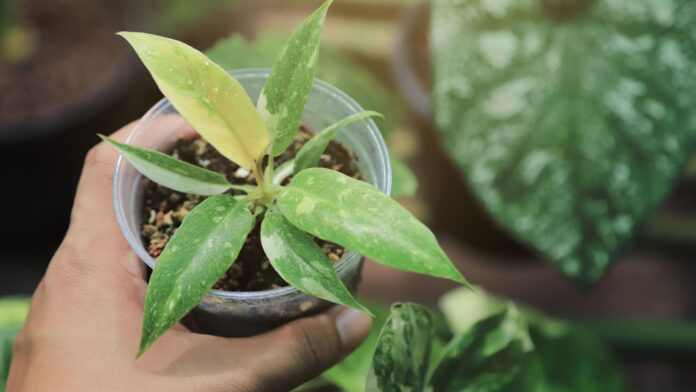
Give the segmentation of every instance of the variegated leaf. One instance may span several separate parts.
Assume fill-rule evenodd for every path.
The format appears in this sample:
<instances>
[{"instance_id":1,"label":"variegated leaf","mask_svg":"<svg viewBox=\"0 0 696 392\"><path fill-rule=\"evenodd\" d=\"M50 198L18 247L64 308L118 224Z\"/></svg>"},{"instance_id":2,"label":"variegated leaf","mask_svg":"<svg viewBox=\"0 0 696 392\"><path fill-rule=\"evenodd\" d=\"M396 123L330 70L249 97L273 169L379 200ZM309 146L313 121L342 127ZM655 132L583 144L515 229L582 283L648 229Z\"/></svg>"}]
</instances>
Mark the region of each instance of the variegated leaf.
<instances>
[{"instance_id":1,"label":"variegated leaf","mask_svg":"<svg viewBox=\"0 0 696 392\"><path fill-rule=\"evenodd\" d=\"M371 368L366 381L366 392L423 392L429 365L431 347L434 339L434 326L431 314L428 310L419 305L410 303L394 304L391 309L391 313L384 326L378 338Z\"/></svg>"},{"instance_id":2,"label":"variegated leaf","mask_svg":"<svg viewBox=\"0 0 696 392\"><path fill-rule=\"evenodd\" d=\"M181 318L194 308L236 259L249 233L255 225L255 219L247 208L228 195L219 195L209 197L190 212L170 240L158 260L149 282L145 303L145 309L139 355Z\"/></svg>"},{"instance_id":3,"label":"variegated leaf","mask_svg":"<svg viewBox=\"0 0 696 392\"><path fill-rule=\"evenodd\" d=\"M488 210L504 227L553 261L568 276L584 284L598 280L671 189L692 148L696 135L696 39L696 2L689 0L526 0L504 1L474 0L434 0L432 10L432 33L435 119L444 139L444 145Z\"/></svg>"},{"instance_id":4,"label":"variegated leaf","mask_svg":"<svg viewBox=\"0 0 696 392\"><path fill-rule=\"evenodd\" d=\"M325 17L332 0L328 0L317 10L295 31L279 54L274 64L270 75L261 93L257 106L259 111L265 119L273 141L272 152L276 156L284 151L292 141L295 134L298 130L306 102L312 88L318 59L321 34Z\"/></svg>"},{"instance_id":5,"label":"variegated leaf","mask_svg":"<svg viewBox=\"0 0 696 392\"><path fill-rule=\"evenodd\" d=\"M252 167L255 160L260 159L268 146L269 140L265 123L241 85L223 69L194 48L175 40L144 33L120 32L122 36L132 45L138 55L150 72L162 92L177 110L203 138L209 142L223 155L239 165L248 169Z\"/></svg>"},{"instance_id":6,"label":"variegated leaf","mask_svg":"<svg viewBox=\"0 0 696 392\"><path fill-rule=\"evenodd\" d=\"M365 182L357 180L335 171L322 168L310 168L302 171L293 178L290 184L282 190L277 199L277 205L284 216L295 226L319 238L339 244L347 248L352 249L380 263L401 269L433 276L447 278L466 285L466 281L454 266L441 248L432 232L395 201L382 193L375 187Z\"/></svg>"},{"instance_id":7,"label":"variegated leaf","mask_svg":"<svg viewBox=\"0 0 696 392\"><path fill-rule=\"evenodd\" d=\"M202 195L213 195L223 193L232 187L223 175L216 173L174 158L169 155L156 151L118 142L106 136L99 135L100 138L113 146L141 173L153 181L168 188L181 192Z\"/></svg>"},{"instance_id":8,"label":"variegated leaf","mask_svg":"<svg viewBox=\"0 0 696 392\"><path fill-rule=\"evenodd\" d=\"M282 214L272 209L266 213L261 226L261 240L263 248L272 266L285 281L301 291L334 303L349 306L361 310L367 310L358 303L343 283L328 258L312 238L289 223Z\"/></svg>"}]
</instances>

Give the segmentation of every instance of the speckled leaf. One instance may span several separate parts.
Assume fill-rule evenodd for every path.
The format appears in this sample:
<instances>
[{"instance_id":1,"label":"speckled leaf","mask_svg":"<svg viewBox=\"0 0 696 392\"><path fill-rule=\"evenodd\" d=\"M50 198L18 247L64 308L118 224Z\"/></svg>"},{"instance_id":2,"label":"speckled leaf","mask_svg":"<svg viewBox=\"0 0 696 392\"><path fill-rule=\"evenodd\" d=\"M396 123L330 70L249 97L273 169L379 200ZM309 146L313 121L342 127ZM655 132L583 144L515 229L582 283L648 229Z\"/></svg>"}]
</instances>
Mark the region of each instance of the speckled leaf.
<instances>
[{"instance_id":1,"label":"speckled leaf","mask_svg":"<svg viewBox=\"0 0 696 392\"><path fill-rule=\"evenodd\" d=\"M181 318L194 308L236 259L248 235L256 221L247 208L228 195L210 196L189 213L170 240L160 256L150 279L145 304L145 311L139 355Z\"/></svg>"},{"instance_id":2,"label":"speckled leaf","mask_svg":"<svg viewBox=\"0 0 696 392\"><path fill-rule=\"evenodd\" d=\"M380 263L404 270L450 279L466 285L465 279L452 264L429 229L421 223L404 208L370 184L352 178L332 170L321 168L309 168L299 173L292 179L291 183L282 190L277 199L278 206L283 215L295 226L319 238L336 243L360 253Z\"/></svg>"},{"instance_id":3,"label":"speckled leaf","mask_svg":"<svg viewBox=\"0 0 696 392\"><path fill-rule=\"evenodd\" d=\"M174 158L169 155L156 151L118 142L103 135L98 136L113 146L141 173L153 181L168 188L181 192L202 195L210 195L221 194L228 190L231 186L225 177L218 173L210 171Z\"/></svg>"},{"instance_id":4,"label":"speckled leaf","mask_svg":"<svg viewBox=\"0 0 696 392\"><path fill-rule=\"evenodd\" d=\"M265 119L273 141L272 153L277 156L284 151L291 142L298 129L305 105L313 84L319 54L320 40L325 17L332 0L328 0L304 22L292 35L274 63L271 73L259 98L257 106L259 111Z\"/></svg>"},{"instance_id":5,"label":"speckled leaf","mask_svg":"<svg viewBox=\"0 0 696 392\"><path fill-rule=\"evenodd\" d=\"M243 167L251 169L254 160L258 159L267 148L269 141L265 123L241 85L223 69L194 48L175 40L143 33L119 32L133 47L150 72L162 92L182 116L209 142L224 156Z\"/></svg>"},{"instance_id":6,"label":"speckled leaf","mask_svg":"<svg viewBox=\"0 0 696 392\"><path fill-rule=\"evenodd\" d=\"M575 1L575 12L568 1L542 1L434 0L432 14L432 41L435 78L433 93L437 123L449 153L459 166L484 204L502 225L551 259L564 273L584 284L598 279L672 186L692 146L696 132L696 65L696 2L689 0L611 0Z\"/></svg>"},{"instance_id":7,"label":"speckled leaf","mask_svg":"<svg viewBox=\"0 0 696 392\"><path fill-rule=\"evenodd\" d=\"M514 392L518 391L541 392L544 385L542 368L529 335L525 321L514 305L509 305L503 311L474 323L469 329L453 338L446 348L429 381L428 391L439 392L483 391L490 392L505 391Z\"/></svg>"},{"instance_id":8,"label":"speckled leaf","mask_svg":"<svg viewBox=\"0 0 696 392\"><path fill-rule=\"evenodd\" d=\"M375 116L381 117L381 114L373 111L363 111L346 117L331 125L316 134L300 148L296 156L294 162L294 172L297 173L304 169L317 166L323 153L330 142L340 130L357 121Z\"/></svg>"},{"instance_id":9,"label":"speckled leaf","mask_svg":"<svg viewBox=\"0 0 696 392\"><path fill-rule=\"evenodd\" d=\"M365 391L370 392L422 392L425 384L429 364L430 352L434 334L434 326L431 314L427 309L419 305L410 303L394 304L391 309L391 313L380 333L376 346L371 368L368 374Z\"/></svg>"},{"instance_id":10,"label":"speckled leaf","mask_svg":"<svg viewBox=\"0 0 696 392\"><path fill-rule=\"evenodd\" d=\"M394 197L409 197L415 195L418 188L418 181L415 175L404 161L392 155L390 156L392 171L392 188L391 195Z\"/></svg>"},{"instance_id":11,"label":"speckled leaf","mask_svg":"<svg viewBox=\"0 0 696 392\"><path fill-rule=\"evenodd\" d=\"M272 266L284 280L299 290L312 295L337 304L341 304L361 310L366 309L358 303L342 282L335 269L322 250L310 236L293 226L278 212L272 209L266 213L261 226L261 240L263 248Z\"/></svg>"}]
</instances>

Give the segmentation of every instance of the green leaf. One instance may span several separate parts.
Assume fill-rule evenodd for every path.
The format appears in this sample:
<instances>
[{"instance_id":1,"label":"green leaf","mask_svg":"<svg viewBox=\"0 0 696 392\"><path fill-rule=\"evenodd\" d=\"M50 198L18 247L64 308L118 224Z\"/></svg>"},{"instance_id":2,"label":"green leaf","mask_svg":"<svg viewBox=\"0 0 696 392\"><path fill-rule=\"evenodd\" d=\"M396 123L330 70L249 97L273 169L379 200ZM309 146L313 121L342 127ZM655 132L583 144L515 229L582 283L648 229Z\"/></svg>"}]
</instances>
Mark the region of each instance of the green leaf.
<instances>
[{"instance_id":1,"label":"green leaf","mask_svg":"<svg viewBox=\"0 0 696 392\"><path fill-rule=\"evenodd\" d=\"M277 204L281 212L293 225L319 238L339 244L383 264L409 271L450 279L466 285L466 280L456 269L440 247L435 237L426 226L421 223L404 208L370 184L354 179L335 171L321 168L311 168L304 170L296 175L288 186L282 190L277 199Z\"/></svg>"},{"instance_id":2,"label":"green leaf","mask_svg":"<svg viewBox=\"0 0 696 392\"><path fill-rule=\"evenodd\" d=\"M588 391L621 392L625 389L621 375L618 369L617 363L597 337L582 329L568 326L562 331L548 332L541 328L535 327L530 328L530 334L542 363L546 380L547 390L555 392L583 392Z\"/></svg>"},{"instance_id":3,"label":"green leaf","mask_svg":"<svg viewBox=\"0 0 696 392\"><path fill-rule=\"evenodd\" d=\"M309 294L337 304L341 304L361 310L368 311L357 302L338 276L333 266L320 247L316 244L312 238L292 225L278 212L271 210L266 213L261 226L261 240L263 248L272 266L284 280L299 290Z\"/></svg>"},{"instance_id":4,"label":"green leaf","mask_svg":"<svg viewBox=\"0 0 696 392\"><path fill-rule=\"evenodd\" d=\"M26 319L31 301L31 298L25 297L9 297L5 298L0 298L0 392L4 392L8 378L12 357L12 348L14 340Z\"/></svg>"},{"instance_id":5,"label":"green leaf","mask_svg":"<svg viewBox=\"0 0 696 392\"><path fill-rule=\"evenodd\" d=\"M315 134L310 140L306 142L298 152L294 160L294 172L297 173L304 169L317 166L323 153L330 142L340 130L359 120L375 116L382 117L382 114L372 111L363 111L344 118Z\"/></svg>"},{"instance_id":6,"label":"green leaf","mask_svg":"<svg viewBox=\"0 0 696 392\"><path fill-rule=\"evenodd\" d=\"M502 391L543 391L543 373L540 362L528 333L527 326L518 310L512 304L499 313L474 323L472 327L452 340L448 345L429 382L429 388L434 392L485 391L487 392Z\"/></svg>"},{"instance_id":7,"label":"green leaf","mask_svg":"<svg viewBox=\"0 0 696 392\"><path fill-rule=\"evenodd\" d=\"M392 190L391 195L394 197L409 197L415 195L418 187L418 181L415 175L407 165L405 162L398 158L391 156L392 178Z\"/></svg>"},{"instance_id":8,"label":"green leaf","mask_svg":"<svg viewBox=\"0 0 696 392\"><path fill-rule=\"evenodd\" d=\"M268 147L269 141L265 123L241 85L224 70L192 47L175 40L143 33L122 32L118 33L129 42L148 69L162 92L197 132L223 155L239 165L248 169L252 167L255 160L259 159Z\"/></svg>"},{"instance_id":9,"label":"green leaf","mask_svg":"<svg viewBox=\"0 0 696 392\"><path fill-rule=\"evenodd\" d=\"M272 153L277 156L284 151L292 141L295 134L298 130L305 105L313 84L319 52L321 34L325 17L332 0L328 0L316 11L294 32L276 60L258 101L257 108L264 118L273 140Z\"/></svg>"},{"instance_id":10,"label":"green leaf","mask_svg":"<svg viewBox=\"0 0 696 392\"><path fill-rule=\"evenodd\" d=\"M138 171L153 181L168 188L181 192L202 195L213 195L223 193L232 187L223 175L199 167L179 160L158 151L146 149L131 145L118 142L106 136L98 135L103 140L107 142L117 149Z\"/></svg>"},{"instance_id":11,"label":"green leaf","mask_svg":"<svg viewBox=\"0 0 696 392\"><path fill-rule=\"evenodd\" d=\"M623 390L623 383L616 362L598 338L584 330L562 321L553 319L528 308L519 308L528 328L529 333L544 371L546 390L557 392L612 391L618 392ZM454 334L464 334L482 320L504 311L510 303L487 293L482 289L477 289L476 293L463 289L457 289L449 292L440 299L439 306Z\"/></svg>"},{"instance_id":12,"label":"green leaf","mask_svg":"<svg viewBox=\"0 0 696 392\"><path fill-rule=\"evenodd\" d=\"M489 1L435 0L432 11L432 41L435 83L433 89L435 117L444 145L488 210L506 229L541 252L569 276L584 284L598 280L673 186L696 137L696 58L693 37L696 33L696 1L678 0L661 2L628 0L574 2L582 5L575 14L561 16L550 1L516 1L493 7Z\"/></svg>"},{"instance_id":13,"label":"green leaf","mask_svg":"<svg viewBox=\"0 0 696 392\"><path fill-rule=\"evenodd\" d=\"M434 326L431 314L427 309L419 305L410 303L394 304L391 309L391 313L379 336L376 347L371 368L368 375L365 391L370 392L422 392L425 385L434 333Z\"/></svg>"},{"instance_id":14,"label":"green leaf","mask_svg":"<svg viewBox=\"0 0 696 392\"><path fill-rule=\"evenodd\" d=\"M247 208L228 195L210 196L189 213L168 243L158 260L149 283L146 299L141 341L138 356L182 317L193 309L237 258L248 234L254 228L255 220Z\"/></svg>"}]
</instances>

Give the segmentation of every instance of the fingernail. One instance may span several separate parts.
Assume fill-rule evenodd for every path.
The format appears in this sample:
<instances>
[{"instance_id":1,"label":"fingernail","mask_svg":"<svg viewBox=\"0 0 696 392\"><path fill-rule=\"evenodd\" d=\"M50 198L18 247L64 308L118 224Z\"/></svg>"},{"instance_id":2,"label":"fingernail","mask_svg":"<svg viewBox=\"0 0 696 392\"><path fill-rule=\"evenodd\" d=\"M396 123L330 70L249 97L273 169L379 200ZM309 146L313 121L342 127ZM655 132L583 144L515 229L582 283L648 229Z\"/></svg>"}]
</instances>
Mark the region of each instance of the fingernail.
<instances>
[{"instance_id":1,"label":"fingernail","mask_svg":"<svg viewBox=\"0 0 696 392\"><path fill-rule=\"evenodd\" d=\"M335 319L336 326L343 348L347 350L351 350L357 347L369 333L372 321L371 317L367 314L352 308L347 308L338 313Z\"/></svg>"}]
</instances>

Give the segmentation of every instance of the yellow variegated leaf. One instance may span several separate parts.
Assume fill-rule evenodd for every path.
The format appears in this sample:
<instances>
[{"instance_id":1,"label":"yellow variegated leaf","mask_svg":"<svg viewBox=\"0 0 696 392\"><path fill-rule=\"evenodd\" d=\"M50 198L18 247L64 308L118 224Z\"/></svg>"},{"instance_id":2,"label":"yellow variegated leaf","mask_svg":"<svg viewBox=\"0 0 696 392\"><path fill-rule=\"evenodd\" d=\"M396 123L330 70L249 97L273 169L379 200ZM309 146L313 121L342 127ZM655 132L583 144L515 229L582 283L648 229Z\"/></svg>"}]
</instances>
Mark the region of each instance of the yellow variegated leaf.
<instances>
[{"instance_id":1,"label":"yellow variegated leaf","mask_svg":"<svg viewBox=\"0 0 696 392\"><path fill-rule=\"evenodd\" d=\"M209 142L224 156L243 167L252 168L254 160L260 157L267 148L269 141L265 123L241 85L223 69L194 48L175 40L143 33L122 32L118 33L129 42L150 72L162 92L185 119Z\"/></svg>"}]
</instances>

